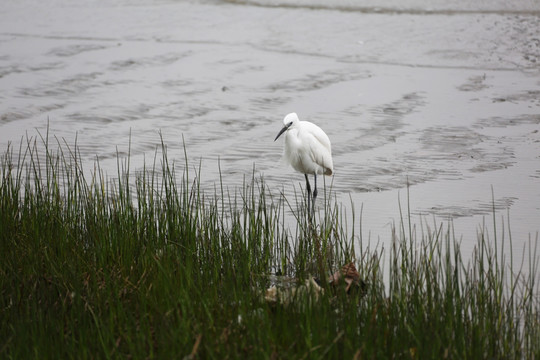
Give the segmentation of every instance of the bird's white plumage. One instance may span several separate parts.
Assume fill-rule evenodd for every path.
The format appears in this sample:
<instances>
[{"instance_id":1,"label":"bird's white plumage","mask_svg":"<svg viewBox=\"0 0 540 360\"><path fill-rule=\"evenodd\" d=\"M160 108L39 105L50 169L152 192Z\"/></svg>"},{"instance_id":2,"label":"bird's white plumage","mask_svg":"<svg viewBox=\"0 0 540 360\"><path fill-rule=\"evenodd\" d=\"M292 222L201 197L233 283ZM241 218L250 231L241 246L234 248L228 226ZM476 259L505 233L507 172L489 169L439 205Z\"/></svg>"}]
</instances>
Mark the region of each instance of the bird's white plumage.
<instances>
[{"instance_id":1,"label":"bird's white plumage","mask_svg":"<svg viewBox=\"0 0 540 360\"><path fill-rule=\"evenodd\" d=\"M318 126L308 121L300 121L296 113L291 113L286 116L283 121L286 128L285 133L285 144L284 157L296 171L306 174L317 174L332 175L333 171L333 163L331 153L331 144L329 139L325 132Z\"/></svg>"}]
</instances>

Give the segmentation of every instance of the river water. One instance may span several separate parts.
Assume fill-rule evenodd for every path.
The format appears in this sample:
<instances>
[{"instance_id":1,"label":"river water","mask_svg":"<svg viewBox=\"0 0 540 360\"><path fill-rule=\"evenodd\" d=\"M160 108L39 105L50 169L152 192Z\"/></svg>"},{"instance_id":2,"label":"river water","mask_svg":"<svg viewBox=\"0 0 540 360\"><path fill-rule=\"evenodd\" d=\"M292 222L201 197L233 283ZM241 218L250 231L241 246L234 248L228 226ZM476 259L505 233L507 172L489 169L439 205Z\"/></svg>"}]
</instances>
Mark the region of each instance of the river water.
<instances>
[{"instance_id":1,"label":"river water","mask_svg":"<svg viewBox=\"0 0 540 360\"><path fill-rule=\"evenodd\" d=\"M405 209L408 182L413 224L451 221L465 250L471 249L484 222L493 239L492 209L495 205L499 239L510 223L514 253L520 259L531 238L534 244L540 230L540 3L536 0L443 1L419 0L380 1L370 0L290 0L200 1L142 0L47 1L5 0L0 10L0 149L46 131L72 145L76 139L83 159L91 166L97 157L105 171L116 175L116 154L126 155L131 135L131 168L141 168L143 163L152 163L161 132L171 160L184 164L184 145L194 168L202 161L202 186L211 189L219 179L218 160L226 187L238 186L255 171L263 175L270 190L292 195L303 186L303 176L280 162L283 140L273 141L286 114L295 110L301 119L315 122L325 130L332 142L335 176L326 179L349 214L362 211L362 245L388 246L392 222L399 222L399 201Z\"/></svg>"}]
</instances>

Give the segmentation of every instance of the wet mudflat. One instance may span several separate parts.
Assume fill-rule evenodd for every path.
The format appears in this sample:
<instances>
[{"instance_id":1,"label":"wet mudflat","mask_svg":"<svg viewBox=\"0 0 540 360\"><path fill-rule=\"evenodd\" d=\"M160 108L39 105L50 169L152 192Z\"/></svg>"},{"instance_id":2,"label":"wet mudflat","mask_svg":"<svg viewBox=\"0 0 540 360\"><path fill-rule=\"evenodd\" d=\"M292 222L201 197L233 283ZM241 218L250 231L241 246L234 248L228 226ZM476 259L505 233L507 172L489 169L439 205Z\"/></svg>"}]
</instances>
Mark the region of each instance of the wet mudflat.
<instances>
[{"instance_id":1,"label":"wet mudflat","mask_svg":"<svg viewBox=\"0 0 540 360\"><path fill-rule=\"evenodd\" d=\"M532 2L492 3L431 2L429 7L413 1L381 7L374 3L337 2L331 6L318 1L263 2L116 1L79 4L64 0L46 4L29 0L4 5L0 13L0 147L5 150L9 142L18 146L20 139L44 134L49 122L49 133L73 145L76 141L89 167L98 158L101 166L115 175L118 155L131 154L131 167L136 169L152 162L162 134L170 158L184 165L184 142L190 162L197 168L201 158L201 183L211 191L221 172L225 186L238 186L255 171L264 176L268 188L291 195L303 185L303 177L279 162L283 143L273 141L285 114L292 111L322 127L332 140L335 176L326 180L346 207L353 203L357 214L362 210L362 241L373 245L389 242L390 223L399 221L398 200L405 209L408 183L413 223L452 220L458 238L463 237L463 248L476 243L476 234L484 219L490 230L493 205L501 228L509 215L515 253L520 256L530 237L534 240L540 228L540 8Z\"/></svg>"}]
</instances>

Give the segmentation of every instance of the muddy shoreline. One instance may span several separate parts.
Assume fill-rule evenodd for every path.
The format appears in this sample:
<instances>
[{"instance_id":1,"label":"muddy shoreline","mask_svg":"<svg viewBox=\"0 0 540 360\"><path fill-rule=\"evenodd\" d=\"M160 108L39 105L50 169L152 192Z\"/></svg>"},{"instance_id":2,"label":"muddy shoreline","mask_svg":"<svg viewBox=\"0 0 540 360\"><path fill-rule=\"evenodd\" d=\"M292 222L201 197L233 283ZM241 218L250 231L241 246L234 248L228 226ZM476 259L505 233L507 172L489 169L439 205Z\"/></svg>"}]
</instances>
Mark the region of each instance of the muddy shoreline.
<instances>
[{"instance_id":1,"label":"muddy shoreline","mask_svg":"<svg viewBox=\"0 0 540 360\"><path fill-rule=\"evenodd\" d=\"M132 169L152 161L162 133L170 158L183 165L184 144L189 157L197 165L202 158L202 186L212 190L220 171L226 186L238 186L255 169L276 193L294 194L304 178L279 162L283 144L273 141L285 114L294 110L303 119L317 123L328 133L333 145L335 177L326 179L341 202L362 210L362 242L389 242L391 224L399 220L398 200L403 204L409 186L411 212L417 221L449 221L466 243L474 244L480 224L492 218L493 206L497 210L496 219L510 219L515 253L520 254L540 230L540 26L540 12L531 1L504 8L503 2L488 5L451 2L430 3L430 9L417 0L379 12L375 2L364 2L372 11L347 11L347 0L328 10L316 1L267 6L264 2L119 1L114 5L98 0L88 5L78 5L62 0L46 5L30 0L7 4L0 15L0 147L6 150L8 142L18 146L20 139L44 134L48 123L50 133L72 145L76 141L89 168L97 158L106 171L116 174L116 155L130 153Z\"/></svg>"}]
</instances>

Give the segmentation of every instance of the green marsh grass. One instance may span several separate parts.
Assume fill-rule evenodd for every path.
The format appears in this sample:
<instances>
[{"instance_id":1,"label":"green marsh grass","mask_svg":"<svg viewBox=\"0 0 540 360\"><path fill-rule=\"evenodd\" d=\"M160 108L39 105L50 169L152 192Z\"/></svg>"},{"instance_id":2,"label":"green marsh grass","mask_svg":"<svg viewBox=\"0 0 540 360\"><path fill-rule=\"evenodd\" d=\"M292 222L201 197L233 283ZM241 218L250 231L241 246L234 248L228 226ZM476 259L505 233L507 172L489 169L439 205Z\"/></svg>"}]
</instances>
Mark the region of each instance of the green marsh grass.
<instances>
[{"instance_id":1,"label":"green marsh grass","mask_svg":"<svg viewBox=\"0 0 540 360\"><path fill-rule=\"evenodd\" d=\"M531 242L526 269L515 269L502 250L511 238L489 237L486 225L479 228L475 250L466 262L450 225L413 225L407 210L394 228L390 249L373 251L353 234L347 233L343 206L332 201L329 190L315 224L310 224L301 208L302 196L271 195L262 178L253 175L235 189L227 189L220 180L211 194L201 189L198 169L187 163L171 163L163 144L152 165L132 173L128 159L118 158L118 172L114 178L106 176L96 160L91 175L87 176L76 145L70 146L57 140L53 147L47 134L43 139L24 142L15 154L10 146L1 159L0 200L0 357L17 359L76 358L214 358L371 359L392 358L415 359L472 359L485 358L530 359L540 357L540 319L536 278L538 262L536 242ZM301 282L310 275L318 276L325 290L323 295L306 292L298 296L288 306L267 303L264 296L276 272ZM342 289L328 286L325 277L349 261L354 261L368 288L348 294ZM285 218L292 211L297 226L286 229Z\"/></svg>"}]
</instances>

